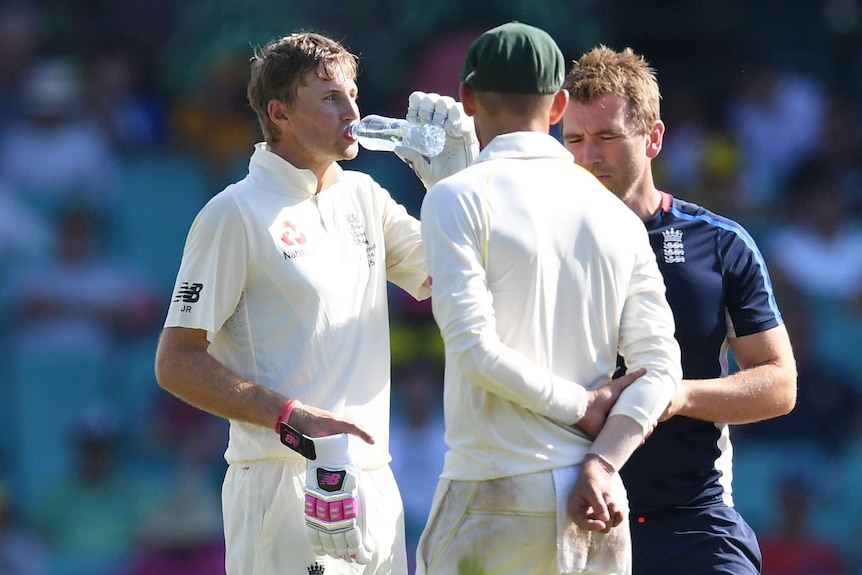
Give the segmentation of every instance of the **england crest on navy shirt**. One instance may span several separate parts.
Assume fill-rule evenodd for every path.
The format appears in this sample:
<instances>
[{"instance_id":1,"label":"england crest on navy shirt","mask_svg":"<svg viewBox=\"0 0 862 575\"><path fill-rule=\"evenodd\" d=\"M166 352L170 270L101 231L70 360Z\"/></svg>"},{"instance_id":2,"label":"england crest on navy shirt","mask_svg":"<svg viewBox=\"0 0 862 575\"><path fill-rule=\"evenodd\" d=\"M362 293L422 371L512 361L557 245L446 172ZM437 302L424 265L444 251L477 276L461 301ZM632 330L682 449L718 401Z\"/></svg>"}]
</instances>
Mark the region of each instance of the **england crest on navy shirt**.
<instances>
[{"instance_id":1,"label":"england crest on navy shirt","mask_svg":"<svg viewBox=\"0 0 862 575\"><path fill-rule=\"evenodd\" d=\"M685 262L685 255L683 241L683 231L670 228L661 232L663 237L663 253L665 263L681 263Z\"/></svg>"}]
</instances>

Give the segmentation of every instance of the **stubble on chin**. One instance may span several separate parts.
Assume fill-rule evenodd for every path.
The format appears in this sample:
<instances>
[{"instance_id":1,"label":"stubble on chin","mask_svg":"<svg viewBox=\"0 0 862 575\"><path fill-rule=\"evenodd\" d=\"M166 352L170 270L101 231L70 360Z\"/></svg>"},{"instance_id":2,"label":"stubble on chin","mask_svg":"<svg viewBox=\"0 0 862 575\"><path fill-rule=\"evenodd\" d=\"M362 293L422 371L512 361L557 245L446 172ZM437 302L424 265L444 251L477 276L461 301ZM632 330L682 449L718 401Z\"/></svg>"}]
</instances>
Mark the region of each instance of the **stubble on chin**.
<instances>
[{"instance_id":1,"label":"stubble on chin","mask_svg":"<svg viewBox=\"0 0 862 575\"><path fill-rule=\"evenodd\" d=\"M358 155L359 151L359 146L357 142L354 143L345 148L341 150L340 156L336 161L347 161L355 159Z\"/></svg>"}]
</instances>

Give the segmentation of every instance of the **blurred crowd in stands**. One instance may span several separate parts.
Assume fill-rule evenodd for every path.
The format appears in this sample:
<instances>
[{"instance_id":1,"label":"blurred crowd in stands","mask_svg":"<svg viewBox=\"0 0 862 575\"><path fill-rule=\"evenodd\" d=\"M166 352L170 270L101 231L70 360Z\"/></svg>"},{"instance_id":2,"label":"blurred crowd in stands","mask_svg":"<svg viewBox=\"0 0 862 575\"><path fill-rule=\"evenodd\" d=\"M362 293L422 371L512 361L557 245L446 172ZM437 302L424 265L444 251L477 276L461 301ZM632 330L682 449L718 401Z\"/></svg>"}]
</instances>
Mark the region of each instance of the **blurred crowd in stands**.
<instances>
[{"instance_id":1,"label":"blurred crowd in stands","mask_svg":"<svg viewBox=\"0 0 862 575\"><path fill-rule=\"evenodd\" d=\"M735 501L763 540L764 575L862 574L862 378L855 359L862 351L862 7L857 0L801 0L776 8L772 2L733 0L705 3L610 0L457 1L133 0L121 2L70 0L0 1L0 381L0 575L210 575L224 572L219 497L227 425L161 392L152 373L153 354L188 227L201 204L242 174L260 130L244 98L251 47L298 29L318 30L341 40L360 57L361 112L402 116L412 89L457 96L458 73L466 47L481 30L515 18L547 29L571 60L597 43L636 49L655 65L662 86L666 144L657 161L659 187L741 221L763 249L799 361L799 403L791 415L734 429ZM442 345L427 302L418 303L392 290L393 467L405 490L406 522L412 545L421 530L442 461ZM369 172L418 216L422 187L393 154L364 151L345 167Z\"/></svg>"}]
</instances>

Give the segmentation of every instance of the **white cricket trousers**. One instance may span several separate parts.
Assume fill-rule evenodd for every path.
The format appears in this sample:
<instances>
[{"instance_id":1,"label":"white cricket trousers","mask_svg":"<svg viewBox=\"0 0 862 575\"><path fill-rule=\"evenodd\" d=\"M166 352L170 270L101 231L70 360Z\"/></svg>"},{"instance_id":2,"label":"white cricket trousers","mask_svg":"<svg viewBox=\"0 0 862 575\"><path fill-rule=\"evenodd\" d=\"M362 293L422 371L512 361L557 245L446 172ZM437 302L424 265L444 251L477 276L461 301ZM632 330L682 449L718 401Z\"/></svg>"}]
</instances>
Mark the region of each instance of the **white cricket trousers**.
<instances>
[{"instance_id":1,"label":"white cricket trousers","mask_svg":"<svg viewBox=\"0 0 862 575\"><path fill-rule=\"evenodd\" d=\"M563 469L482 481L460 481L441 479L437 487L429 519L418 543L416 575L545 575L574 573L597 575L631 575L631 544L628 520L606 534L581 530L568 517L567 500L581 466ZM625 489L617 473L614 488L626 506Z\"/></svg>"},{"instance_id":2,"label":"white cricket trousers","mask_svg":"<svg viewBox=\"0 0 862 575\"><path fill-rule=\"evenodd\" d=\"M308 543L304 518L305 463L281 460L264 460L234 464L228 467L222 489L222 498L226 551L226 575L306 575L310 573L328 575L406 575L407 565L402 501L389 465L362 472L361 482L367 516L367 527L375 543L376 553L368 565L358 565L335 558L316 556Z\"/></svg>"}]
</instances>

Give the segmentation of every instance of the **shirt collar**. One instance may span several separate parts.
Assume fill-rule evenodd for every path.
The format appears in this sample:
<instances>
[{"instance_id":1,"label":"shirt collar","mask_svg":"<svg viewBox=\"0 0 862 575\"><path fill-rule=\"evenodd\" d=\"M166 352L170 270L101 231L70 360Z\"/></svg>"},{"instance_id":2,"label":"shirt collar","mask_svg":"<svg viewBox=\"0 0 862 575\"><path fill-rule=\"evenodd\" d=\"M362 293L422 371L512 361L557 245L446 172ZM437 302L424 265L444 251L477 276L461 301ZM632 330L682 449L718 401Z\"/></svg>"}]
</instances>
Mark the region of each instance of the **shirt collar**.
<instances>
[{"instance_id":1,"label":"shirt collar","mask_svg":"<svg viewBox=\"0 0 862 575\"><path fill-rule=\"evenodd\" d=\"M250 160L249 173L262 180L270 186L286 194L304 197L316 195L318 180L311 170L298 168L283 158L274 153L265 142L255 144L255 150ZM343 171L337 163L334 167L332 184L342 179Z\"/></svg>"},{"instance_id":2,"label":"shirt collar","mask_svg":"<svg viewBox=\"0 0 862 575\"><path fill-rule=\"evenodd\" d=\"M497 136L483 148L477 158L477 162L503 158L527 159L532 158L556 158L574 162L574 157L557 139L546 133L531 131L523 131L503 134Z\"/></svg>"}]
</instances>

